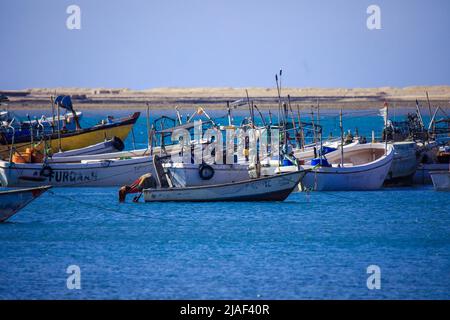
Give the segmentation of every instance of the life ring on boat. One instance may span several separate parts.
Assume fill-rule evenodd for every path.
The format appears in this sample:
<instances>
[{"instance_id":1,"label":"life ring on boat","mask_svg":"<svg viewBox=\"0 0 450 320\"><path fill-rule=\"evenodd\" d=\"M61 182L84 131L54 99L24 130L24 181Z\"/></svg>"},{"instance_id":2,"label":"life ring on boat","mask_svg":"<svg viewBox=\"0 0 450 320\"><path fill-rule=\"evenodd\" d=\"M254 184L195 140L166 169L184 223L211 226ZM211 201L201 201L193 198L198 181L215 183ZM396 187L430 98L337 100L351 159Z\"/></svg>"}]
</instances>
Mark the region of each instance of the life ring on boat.
<instances>
[{"instance_id":1,"label":"life ring on boat","mask_svg":"<svg viewBox=\"0 0 450 320\"><path fill-rule=\"evenodd\" d=\"M50 177L52 175L53 171L53 170L50 166L46 165L40 170L40 176L46 177Z\"/></svg>"},{"instance_id":2,"label":"life ring on boat","mask_svg":"<svg viewBox=\"0 0 450 320\"><path fill-rule=\"evenodd\" d=\"M214 176L215 172L213 168L209 165L205 164L201 164L199 168L199 174L202 180L209 180Z\"/></svg>"},{"instance_id":3,"label":"life ring on boat","mask_svg":"<svg viewBox=\"0 0 450 320\"><path fill-rule=\"evenodd\" d=\"M119 151L123 151L125 147L124 142L119 138L115 136L112 139L112 143L113 147Z\"/></svg>"}]
</instances>

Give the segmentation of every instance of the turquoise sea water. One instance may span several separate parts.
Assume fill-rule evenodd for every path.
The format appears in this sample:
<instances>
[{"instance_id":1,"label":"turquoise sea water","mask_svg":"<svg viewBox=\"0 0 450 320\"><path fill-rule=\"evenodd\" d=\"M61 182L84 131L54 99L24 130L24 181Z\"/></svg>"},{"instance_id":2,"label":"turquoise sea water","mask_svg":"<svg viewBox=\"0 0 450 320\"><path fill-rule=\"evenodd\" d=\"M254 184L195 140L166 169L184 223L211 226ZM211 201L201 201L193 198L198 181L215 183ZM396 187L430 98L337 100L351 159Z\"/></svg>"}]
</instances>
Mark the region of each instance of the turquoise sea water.
<instances>
[{"instance_id":1,"label":"turquoise sea water","mask_svg":"<svg viewBox=\"0 0 450 320\"><path fill-rule=\"evenodd\" d=\"M239 203L151 204L117 203L117 188L80 188L54 189L20 212L7 223L0 224L0 299L7 299L117 299L303 299L320 298L343 299L446 299L450 298L450 194L436 191L429 187L391 188L373 192L294 193L283 203ZM368 275L365 271L369 265L378 265L381 270L381 290L369 290L366 285ZM78 265L81 270L81 290L69 290L66 286L68 265ZM370 131L383 121L375 117L347 119L358 124L360 130ZM140 119L135 131L136 145L145 146L145 119ZM106 114L102 112L86 112L84 123L94 122Z\"/></svg>"}]
</instances>

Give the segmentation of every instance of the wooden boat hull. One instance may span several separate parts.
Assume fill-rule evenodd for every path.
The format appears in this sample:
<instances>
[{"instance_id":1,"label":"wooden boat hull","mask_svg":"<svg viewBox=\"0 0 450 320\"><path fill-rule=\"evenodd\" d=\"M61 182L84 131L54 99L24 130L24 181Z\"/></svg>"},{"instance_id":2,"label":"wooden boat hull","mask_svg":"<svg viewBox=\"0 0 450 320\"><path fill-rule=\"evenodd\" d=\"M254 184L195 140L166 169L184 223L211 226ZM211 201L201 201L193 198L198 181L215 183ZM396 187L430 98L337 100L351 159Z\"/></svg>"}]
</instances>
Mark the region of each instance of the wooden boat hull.
<instances>
[{"instance_id":1,"label":"wooden boat hull","mask_svg":"<svg viewBox=\"0 0 450 320\"><path fill-rule=\"evenodd\" d=\"M301 167L313 169L307 173L301 184L302 190L323 191L343 191L376 190L381 188L391 166L393 158L393 148L389 147L387 155L377 156L377 160L369 161L369 158L359 160L363 163L357 165L340 167L319 167L313 168L310 166L303 166ZM366 149L370 150L373 146L371 144L356 146L352 151L346 151L345 157L352 158L352 153ZM379 146L373 150L384 154L383 146ZM331 163L338 163L339 161L336 155L336 159L328 158ZM370 152L363 157L370 157Z\"/></svg>"},{"instance_id":2,"label":"wooden boat hull","mask_svg":"<svg viewBox=\"0 0 450 320\"><path fill-rule=\"evenodd\" d=\"M0 222L4 222L12 216L46 191L52 187L48 186L34 188L14 190L0 191Z\"/></svg>"},{"instance_id":3,"label":"wooden boat hull","mask_svg":"<svg viewBox=\"0 0 450 320\"><path fill-rule=\"evenodd\" d=\"M16 164L3 161L0 161L0 179L3 186L14 187L31 187L48 185L62 187L96 187L119 186L130 184L139 177L149 172L153 172L153 166L151 157L137 157L129 159L112 159L104 160L84 161L77 163L48 163L49 169L43 170L45 166L41 163L24 164L18 163Z\"/></svg>"},{"instance_id":4,"label":"wooden boat hull","mask_svg":"<svg viewBox=\"0 0 450 320\"><path fill-rule=\"evenodd\" d=\"M294 189L305 175L305 170L295 172L257 179L243 181L241 182L207 186L179 188L155 189L144 189L144 200L147 202L235 202L261 201L284 201Z\"/></svg>"},{"instance_id":5,"label":"wooden boat hull","mask_svg":"<svg viewBox=\"0 0 450 320\"><path fill-rule=\"evenodd\" d=\"M430 173L434 188L437 191L450 191L450 171L432 171L434 172L430 172Z\"/></svg>"},{"instance_id":6,"label":"wooden boat hull","mask_svg":"<svg viewBox=\"0 0 450 320\"><path fill-rule=\"evenodd\" d=\"M115 123L95 126L90 128L65 133L61 135L61 150L65 151L84 148L105 141L105 139L111 139L115 136L119 138L123 141L125 141L130 131L140 115L139 111L131 116ZM53 134L47 141L52 153L57 153L59 150L59 140L57 134ZM10 149L11 145L0 145L0 159L9 159ZM24 142L16 143L14 146L17 151L21 152L25 151L25 149L30 147L30 142ZM42 151L43 149L43 143L40 143L35 149Z\"/></svg>"}]
</instances>

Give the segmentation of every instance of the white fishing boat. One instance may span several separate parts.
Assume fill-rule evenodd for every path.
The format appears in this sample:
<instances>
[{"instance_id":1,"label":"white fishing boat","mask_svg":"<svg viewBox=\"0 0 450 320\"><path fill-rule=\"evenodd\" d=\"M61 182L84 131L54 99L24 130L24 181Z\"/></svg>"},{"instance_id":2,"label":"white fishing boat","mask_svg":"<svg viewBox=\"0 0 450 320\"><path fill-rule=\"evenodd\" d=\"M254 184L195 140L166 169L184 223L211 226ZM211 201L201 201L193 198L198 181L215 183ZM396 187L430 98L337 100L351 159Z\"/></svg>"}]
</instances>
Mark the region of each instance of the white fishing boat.
<instances>
[{"instance_id":1,"label":"white fishing boat","mask_svg":"<svg viewBox=\"0 0 450 320\"><path fill-rule=\"evenodd\" d=\"M54 153L51 158L63 158L75 156L81 156L103 154L108 154L122 151L124 148L124 143L120 138L114 137L113 138L84 148L77 149L66 151Z\"/></svg>"},{"instance_id":2,"label":"white fishing boat","mask_svg":"<svg viewBox=\"0 0 450 320\"><path fill-rule=\"evenodd\" d=\"M430 172L430 173L434 188L437 191L450 191L450 170L448 171L436 171Z\"/></svg>"},{"instance_id":3,"label":"white fishing boat","mask_svg":"<svg viewBox=\"0 0 450 320\"><path fill-rule=\"evenodd\" d=\"M27 189L5 190L0 190L0 222L4 222L35 199L37 198L50 188L50 186L41 186L43 187L31 188Z\"/></svg>"},{"instance_id":4,"label":"white fishing boat","mask_svg":"<svg viewBox=\"0 0 450 320\"><path fill-rule=\"evenodd\" d=\"M392 164L386 179L385 181L385 185L408 185L412 184L413 177L417 169L418 165L416 142L412 141L407 141L403 142L396 142L392 143L394 150L394 156Z\"/></svg>"},{"instance_id":5,"label":"white fishing boat","mask_svg":"<svg viewBox=\"0 0 450 320\"><path fill-rule=\"evenodd\" d=\"M343 161L341 161L341 156L335 153L329 154L326 158L328 166L321 166L315 163L301 167L311 169L301 183L303 190L327 191L368 190L375 190L381 188L391 166L393 158L393 147L388 145L387 149L385 154L385 145L380 143L370 143L366 144L360 144L343 153Z\"/></svg>"},{"instance_id":6,"label":"white fishing boat","mask_svg":"<svg viewBox=\"0 0 450 320\"><path fill-rule=\"evenodd\" d=\"M299 183L305 175L305 171L302 170L294 172L238 182L214 185L191 187L182 187L164 188L144 189L143 193L145 202L212 202L231 201L235 202L240 201L284 201Z\"/></svg>"},{"instance_id":7,"label":"white fishing boat","mask_svg":"<svg viewBox=\"0 0 450 320\"><path fill-rule=\"evenodd\" d=\"M62 187L96 187L119 186L129 184L142 175L149 172L153 172L152 158L149 156L124 158L116 158L109 156L110 158L95 160L84 159L80 156L82 160L74 161L72 157L49 159L44 163L16 163L4 161L0 161L0 180L3 186L14 187L31 187L48 185Z\"/></svg>"}]
</instances>

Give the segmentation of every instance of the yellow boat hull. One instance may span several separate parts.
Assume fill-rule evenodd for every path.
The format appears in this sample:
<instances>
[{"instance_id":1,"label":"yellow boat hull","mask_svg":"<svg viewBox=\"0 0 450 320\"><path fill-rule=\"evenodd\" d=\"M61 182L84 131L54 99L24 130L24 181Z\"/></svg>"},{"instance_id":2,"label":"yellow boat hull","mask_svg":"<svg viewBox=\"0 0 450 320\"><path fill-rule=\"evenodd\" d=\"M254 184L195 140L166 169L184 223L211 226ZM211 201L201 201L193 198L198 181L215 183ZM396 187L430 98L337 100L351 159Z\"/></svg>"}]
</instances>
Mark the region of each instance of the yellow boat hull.
<instances>
[{"instance_id":1,"label":"yellow boat hull","mask_svg":"<svg viewBox=\"0 0 450 320\"><path fill-rule=\"evenodd\" d=\"M66 151L83 148L95 144L102 142L115 136L119 138L123 141L125 141L139 115L132 121L126 121L126 123L108 127L82 130L78 133L74 133L66 135L62 134L61 139L57 139L53 134L52 139L46 140L47 149L49 153L55 153L59 151L61 146L61 151ZM9 159L11 145L0 145L0 157L3 159ZM24 151L31 146L29 142L19 143L14 145L14 150L20 152ZM44 143L40 142L39 144L33 147L43 153L44 148Z\"/></svg>"}]
</instances>

